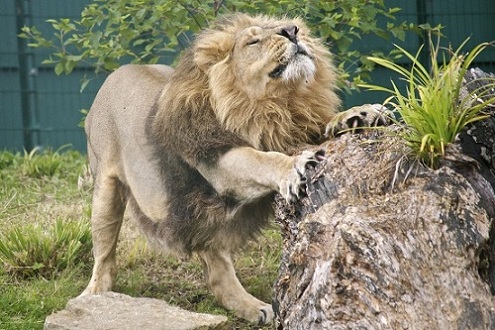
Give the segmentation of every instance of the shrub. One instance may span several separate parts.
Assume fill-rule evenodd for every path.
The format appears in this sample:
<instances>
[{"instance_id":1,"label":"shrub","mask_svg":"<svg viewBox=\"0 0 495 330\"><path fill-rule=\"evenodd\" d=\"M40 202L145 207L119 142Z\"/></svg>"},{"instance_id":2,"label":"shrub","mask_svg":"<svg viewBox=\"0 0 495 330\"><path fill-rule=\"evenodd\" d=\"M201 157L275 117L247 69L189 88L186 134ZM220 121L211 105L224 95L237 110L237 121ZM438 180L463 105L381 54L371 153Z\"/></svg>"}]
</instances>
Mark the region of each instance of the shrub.
<instances>
[{"instance_id":1,"label":"shrub","mask_svg":"<svg viewBox=\"0 0 495 330\"><path fill-rule=\"evenodd\" d=\"M56 74L69 73L78 65L90 65L97 71L112 71L124 63L152 63L163 62L164 58L174 58L178 52L189 44L191 35L203 29L213 22L218 15L239 12L255 14L267 14L292 17L297 16L304 18L315 34L329 44L335 52L342 78L351 80L353 76L357 81L368 78L374 63L365 60L368 54L383 54L376 49L364 54L357 47L352 47L352 43L366 35L387 39L396 38L404 41L406 31L420 32L430 29L428 25L418 26L404 22L395 22L395 15L401 8L385 6L385 0L351 0L315 1L308 0L296 1L281 0L227 1L209 0L205 1L139 0L122 1L118 0L95 0L84 8L78 20L62 18L48 20L54 31L54 37L46 37L35 27L23 27L21 37L30 39L30 46L50 49L49 58L43 63L53 65ZM88 83L88 79L84 79L82 89Z\"/></svg>"}]
</instances>

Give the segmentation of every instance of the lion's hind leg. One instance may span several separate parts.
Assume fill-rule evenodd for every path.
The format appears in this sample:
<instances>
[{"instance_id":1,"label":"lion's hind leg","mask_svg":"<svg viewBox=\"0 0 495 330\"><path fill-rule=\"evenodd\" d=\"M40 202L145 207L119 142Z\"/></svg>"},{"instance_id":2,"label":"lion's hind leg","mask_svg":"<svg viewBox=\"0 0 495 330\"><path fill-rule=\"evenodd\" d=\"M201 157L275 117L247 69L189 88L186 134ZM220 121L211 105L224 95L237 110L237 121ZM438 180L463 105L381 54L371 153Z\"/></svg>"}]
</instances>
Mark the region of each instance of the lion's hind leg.
<instances>
[{"instance_id":1,"label":"lion's hind leg","mask_svg":"<svg viewBox=\"0 0 495 330\"><path fill-rule=\"evenodd\" d=\"M123 189L122 185L117 178L111 177L104 177L96 180L94 190L91 221L92 227L92 234L94 261L95 262L91 279L86 289L81 295L92 294L101 292L110 291L114 283L117 274L116 255L116 246L125 208Z\"/></svg>"},{"instance_id":2,"label":"lion's hind leg","mask_svg":"<svg viewBox=\"0 0 495 330\"><path fill-rule=\"evenodd\" d=\"M272 306L254 297L243 288L237 277L231 260L230 253L223 251L210 250L198 253L202 261L207 282L216 299L226 308L235 312L236 316L260 324L270 323L273 319L274 315Z\"/></svg>"}]
</instances>

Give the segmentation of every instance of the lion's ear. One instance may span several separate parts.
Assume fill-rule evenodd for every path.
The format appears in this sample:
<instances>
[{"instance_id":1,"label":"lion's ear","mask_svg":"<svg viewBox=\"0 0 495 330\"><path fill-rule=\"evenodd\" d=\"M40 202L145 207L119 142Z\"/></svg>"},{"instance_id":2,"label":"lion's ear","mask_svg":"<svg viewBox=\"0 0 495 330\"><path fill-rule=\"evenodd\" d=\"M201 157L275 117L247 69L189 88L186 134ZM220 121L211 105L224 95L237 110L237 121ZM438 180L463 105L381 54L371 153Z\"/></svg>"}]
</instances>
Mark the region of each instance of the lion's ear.
<instances>
[{"instance_id":1,"label":"lion's ear","mask_svg":"<svg viewBox=\"0 0 495 330\"><path fill-rule=\"evenodd\" d=\"M234 39L232 35L226 32L215 31L215 33L206 34L199 40L197 40L196 48L194 54L194 61L200 69L206 72L215 64L223 60L230 54L234 44Z\"/></svg>"}]
</instances>

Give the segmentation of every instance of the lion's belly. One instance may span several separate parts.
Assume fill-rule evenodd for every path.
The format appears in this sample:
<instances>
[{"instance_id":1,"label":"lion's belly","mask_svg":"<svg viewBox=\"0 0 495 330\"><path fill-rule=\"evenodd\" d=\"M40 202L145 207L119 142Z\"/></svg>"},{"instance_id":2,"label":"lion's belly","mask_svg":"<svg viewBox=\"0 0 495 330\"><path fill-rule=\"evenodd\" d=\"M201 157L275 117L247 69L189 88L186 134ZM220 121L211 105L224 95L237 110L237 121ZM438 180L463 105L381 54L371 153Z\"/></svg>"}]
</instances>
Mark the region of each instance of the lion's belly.
<instances>
[{"instance_id":1,"label":"lion's belly","mask_svg":"<svg viewBox=\"0 0 495 330\"><path fill-rule=\"evenodd\" d=\"M164 188L164 182L159 172L154 168L153 163L146 161L140 162L136 162L134 156L131 161L126 161L124 156L124 162L125 184L127 185L132 196L136 201L141 211L150 219L156 221L163 220L167 213L167 194ZM137 147L132 154L136 156L145 158L147 156Z\"/></svg>"},{"instance_id":2,"label":"lion's belly","mask_svg":"<svg viewBox=\"0 0 495 330\"><path fill-rule=\"evenodd\" d=\"M121 140L125 142L121 146L122 181L126 184L130 192L137 203L141 211L149 218L155 221L163 219L166 215L167 194L165 188L163 175L158 167L159 165L153 148L150 144L147 133L150 128L149 114L152 104L148 104L146 108L134 108L130 114L132 125L126 125L122 123L121 127L126 127L121 129Z\"/></svg>"}]
</instances>

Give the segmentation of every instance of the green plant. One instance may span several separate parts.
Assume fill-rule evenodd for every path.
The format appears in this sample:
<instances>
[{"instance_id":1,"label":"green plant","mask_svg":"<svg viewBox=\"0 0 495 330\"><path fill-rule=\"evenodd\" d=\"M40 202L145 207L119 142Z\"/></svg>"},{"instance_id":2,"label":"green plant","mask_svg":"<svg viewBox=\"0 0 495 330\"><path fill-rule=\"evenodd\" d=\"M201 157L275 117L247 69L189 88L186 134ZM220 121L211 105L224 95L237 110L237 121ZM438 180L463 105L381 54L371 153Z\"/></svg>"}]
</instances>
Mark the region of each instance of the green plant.
<instances>
[{"instance_id":1,"label":"green plant","mask_svg":"<svg viewBox=\"0 0 495 330\"><path fill-rule=\"evenodd\" d=\"M5 151L0 153L0 170L8 167L14 164L16 156L14 153L7 151Z\"/></svg>"},{"instance_id":2,"label":"green plant","mask_svg":"<svg viewBox=\"0 0 495 330\"><path fill-rule=\"evenodd\" d=\"M184 0L180 1L170 0L95 0L85 7L78 21L64 18L48 20L55 32L53 38L47 38L35 27L23 27L21 37L30 38L30 47L39 47L52 49L51 55L43 63L53 65L55 72L69 74L78 65L93 66L96 72L113 70L123 63L154 63L175 57L177 52L188 46L191 35L203 29L213 22L218 15L236 12L285 16L299 16L305 19L316 35L326 41L336 54L342 78L359 80L366 79L374 64L366 59L367 55L350 45L365 34L387 39L396 38L403 40L407 31L411 30L419 32L430 27L395 22L395 15L400 9L395 7L387 8L382 0L340 0L315 2L310 0L294 1L284 0L224 1L212 0L202 1ZM83 89L89 80L84 78L82 85ZM372 52L376 56L384 54L377 51Z\"/></svg>"},{"instance_id":3,"label":"green plant","mask_svg":"<svg viewBox=\"0 0 495 330\"><path fill-rule=\"evenodd\" d=\"M22 174L33 177L52 176L56 174L59 170L61 166L59 153L49 150L40 154L39 149L35 148L29 152L24 151L24 156L22 160Z\"/></svg>"},{"instance_id":4,"label":"green plant","mask_svg":"<svg viewBox=\"0 0 495 330\"><path fill-rule=\"evenodd\" d=\"M55 151L49 148L43 150L39 148L35 148L29 152L25 151L21 158L16 158L14 157L10 163L20 167L22 174L31 177L35 177L52 176L60 174L65 157L61 151L69 146L65 145Z\"/></svg>"},{"instance_id":5,"label":"green plant","mask_svg":"<svg viewBox=\"0 0 495 330\"><path fill-rule=\"evenodd\" d=\"M381 86L364 84L360 85L371 90L386 92L392 95L384 102L391 105L400 115L404 129L400 132L401 136L412 151L420 160L432 167L437 167L439 158L445 155L446 146L454 141L457 135L467 125L473 122L488 117L481 112L488 104L495 102L495 97L489 97L485 100L489 88L474 90L466 96L461 96L461 89L466 72L476 57L491 43L481 43L464 55L461 51L469 39L463 42L459 48L454 51L450 48L444 49L433 43L430 36L429 42L430 54L430 70L418 61L422 46L414 56L403 48L396 46L401 53L411 60L412 64L410 69L382 58L372 57L368 59L399 74L405 82L405 94L392 80L392 89Z\"/></svg>"},{"instance_id":6,"label":"green plant","mask_svg":"<svg viewBox=\"0 0 495 330\"><path fill-rule=\"evenodd\" d=\"M44 231L41 227L33 225L26 225L13 228L8 232L0 236L0 260L3 264L7 272L17 277L24 278L35 276L40 276L49 278L67 268L72 267L80 263L89 261L91 253L91 236L89 223L83 222L64 222L58 219L54 224L50 231Z\"/></svg>"}]
</instances>

